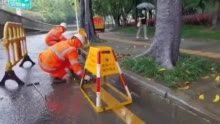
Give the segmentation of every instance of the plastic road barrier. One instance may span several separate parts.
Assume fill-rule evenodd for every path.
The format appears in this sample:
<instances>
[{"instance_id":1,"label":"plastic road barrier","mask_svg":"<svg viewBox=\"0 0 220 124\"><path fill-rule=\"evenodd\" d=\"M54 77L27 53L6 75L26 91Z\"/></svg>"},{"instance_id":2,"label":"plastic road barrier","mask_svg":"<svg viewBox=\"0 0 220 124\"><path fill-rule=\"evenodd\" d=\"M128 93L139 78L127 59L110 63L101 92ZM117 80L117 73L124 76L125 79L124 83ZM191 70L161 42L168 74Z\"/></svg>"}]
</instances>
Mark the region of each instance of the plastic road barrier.
<instances>
[{"instance_id":1,"label":"plastic road barrier","mask_svg":"<svg viewBox=\"0 0 220 124\"><path fill-rule=\"evenodd\" d=\"M102 46L98 46L96 47L90 47L87 59L85 65L84 69L86 73L90 72L91 74L96 75L96 83L92 84L93 83L85 83L84 80L84 76L81 80L80 84L80 88L84 95L88 100L97 112L101 112L107 110L113 109L117 107L126 105L132 103L132 98L125 79L123 74L117 61L117 59L112 48L110 47ZM108 76L115 75L119 75L125 91L124 93L116 88L110 83L106 80ZM101 101L106 101L109 95L117 97L122 97L119 99L123 99L122 102L116 103L109 101L109 102L102 105ZM94 91L95 89L95 94L90 91Z\"/></svg>"},{"instance_id":2,"label":"plastic road barrier","mask_svg":"<svg viewBox=\"0 0 220 124\"><path fill-rule=\"evenodd\" d=\"M5 49L7 59L6 61L5 70L5 74L3 78L0 83L0 85L5 85L5 81L9 79L15 80L19 85L24 85L24 82L19 79L16 75L12 68L21 60L22 60L19 66L22 67L23 67L24 62L29 61L32 63L32 66L36 64L29 58L27 48L26 42L26 38L23 26L19 23L10 22L6 22L6 23L4 26L3 45Z\"/></svg>"}]
</instances>

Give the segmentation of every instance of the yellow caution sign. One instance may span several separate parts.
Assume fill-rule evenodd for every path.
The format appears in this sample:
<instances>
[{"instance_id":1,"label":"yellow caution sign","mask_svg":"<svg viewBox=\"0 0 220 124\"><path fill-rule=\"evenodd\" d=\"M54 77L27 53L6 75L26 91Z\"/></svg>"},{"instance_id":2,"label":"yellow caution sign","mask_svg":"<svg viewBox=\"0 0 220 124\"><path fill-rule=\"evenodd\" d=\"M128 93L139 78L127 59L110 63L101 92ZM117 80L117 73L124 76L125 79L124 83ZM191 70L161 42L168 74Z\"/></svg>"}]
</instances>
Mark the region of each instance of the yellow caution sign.
<instances>
[{"instance_id":1,"label":"yellow caution sign","mask_svg":"<svg viewBox=\"0 0 220 124\"><path fill-rule=\"evenodd\" d=\"M97 74L97 63L99 63L97 58L100 57L101 75L101 77L106 76L113 74L118 74L119 72L119 70L116 64L114 54L112 48L108 47L90 47L89 53L87 59L85 66L86 69L90 72L95 75ZM98 54L100 51L100 56Z\"/></svg>"},{"instance_id":2,"label":"yellow caution sign","mask_svg":"<svg viewBox=\"0 0 220 124\"><path fill-rule=\"evenodd\" d=\"M7 58L5 68L5 74L3 78L0 83L0 85L5 85L5 81L9 79L15 80L19 85L23 85L25 83L22 81L17 77L12 69L16 64L22 60L22 61L19 66L22 67L23 67L24 62L29 61L32 63L32 67L35 64L30 58L28 55L27 47L26 38L23 26L22 24L13 22L7 22L4 26L3 47L4 46ZM12 52L12 56L11 54Z\"/></svg>"},{"instance_id":3,"label":"yellow caution sign","mask_svg":"<svg viewBox=\"0 0 220 124\"><path fill-rule=\"evenodd\" d=\"M84 84L84 76L81 80L80 84L80 88L83 93L88 100L92 105L96 111L97 112L101 112L105 110L109 110L117 107L126 105L132 103L131 93L130 93L125 79L123 74L117 61L117 59L112 48L110 47L102 46L98 46L96 47L90 47L87 59L85 65L84 70L89 72L96 76L96 84ZM107 76L113 75L115 74L119 74L123 85L125 90L125 93L121 92L110 83L106 80ZM122 102L118 103L110 102L112 104L107 103L106 102L104 106L101 102L101 100L107 101L106 100L106 94L105 96L107 90L104 90L103 87L107 88L114 94L118 94L117 97L121 97L123 99ZM91 93L92 90L93 92L96 88L96 92ZM95 93L95 98L94 96Z\"/></svg>"}]
</instances>

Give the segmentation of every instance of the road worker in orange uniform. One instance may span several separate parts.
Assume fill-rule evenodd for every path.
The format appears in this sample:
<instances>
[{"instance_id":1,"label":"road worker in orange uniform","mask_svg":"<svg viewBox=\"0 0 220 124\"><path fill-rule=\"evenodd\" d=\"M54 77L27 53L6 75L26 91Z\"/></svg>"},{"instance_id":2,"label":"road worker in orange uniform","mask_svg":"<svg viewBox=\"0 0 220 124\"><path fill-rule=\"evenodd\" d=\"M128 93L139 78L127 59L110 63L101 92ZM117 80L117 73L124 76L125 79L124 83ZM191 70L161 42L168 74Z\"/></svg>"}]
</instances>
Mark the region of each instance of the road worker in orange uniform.
<instances>
[{"instance_id":1,"label":"road worker in orange uniform","mask_svg":"<svg viewBox=\"0 0 220 124\"><path fill-rule=\"evenodd\" d=\"M63 35L64 31L65 32L67 27L66 23L61 23L60 26L59 26L52 28L46 36L45 40L47 45L50 46L54 45L55 44L58 42L62 41L67 40Z\"/></svg>"},{"instance_id":2,"label":"road worker in orange uniform","mask_svg":"<svg viewBox=\"0 0 220 124\"><path fill-rule=\"evenodd\" d=\"M77 49L84 46L83 45L86 43L86 38L80 34L78 33L79 34L75 34L70 40L66 40L55 44L56 45L51 46L46 50L44 52L40 53L38 59L39 59L38 63L40 67L43 71L48 73L52 76L53 80L54 83L65 82L66 80L69 76L68 72L71 70L77 75L82 78L84 76L84 72L78 60L78 53ZM89 80L92 78L88 75L85 75L84 79L88 81Z\"/></svg>"}]
</instances>

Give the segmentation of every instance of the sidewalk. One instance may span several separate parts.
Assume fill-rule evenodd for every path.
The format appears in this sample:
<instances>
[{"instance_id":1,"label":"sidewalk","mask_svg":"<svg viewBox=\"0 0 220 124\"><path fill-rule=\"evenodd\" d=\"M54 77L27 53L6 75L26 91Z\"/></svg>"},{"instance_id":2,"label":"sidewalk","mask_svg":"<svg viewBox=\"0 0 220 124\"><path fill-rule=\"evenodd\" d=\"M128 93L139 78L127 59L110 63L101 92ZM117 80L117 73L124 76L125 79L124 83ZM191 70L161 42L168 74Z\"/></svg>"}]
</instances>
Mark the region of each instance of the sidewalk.
<instances>
[{"instance_id":1,"label":"sidewalk","mask_svg":"<svg viewBox=\"0 0 220 124\"><path fill-rule=\"evenodd\" d=\"M144 82L145 86L149 88L145 88L147 89L156 90L153 92L158 92L158 91L163 94L159 94L161 95L167 95L163 93L169 93L173 100L179 101L179 103L183 104L188 107L190 111L193 110L200 114L196 116L201 116L201 118L211 118L215 120L216 121L207 121L207 123L220 123L220 104L218 103L213 103L213 99L215 98L215 95L220 94L220 87L219 89L216 85L215 80L216 75L207 76L198 81L194 82L192 82L189 89L187 90L180 90L174 91L164 86L159 84L160 85L158 88L158 83L156 83L152 80L151 81L146 79L141 80L136 74L126 73L131 77L135 77L136 81L135 83L140 82ZM119 53L122 54L129 54L132 56L134 56L144 51L149 47L151 42L152 42L152 38L148 41L140 40L136 40L134 36L132 36L116 33L111 32L108 32L99 34L100 38L109 41L98 45L107 45L113 47L117 54ZM190 54L198 55L202 56L209 57L216 60L220 60L220 42L212 42L185 40L183 40L181 44L181 51ZM198 99L199 94L201 94L202 92L205 96L205 100L202 101ZM154 83L150 83L153 81Z\"/></svg>"},{"instance_id":2,"label":"sidewalk","mask_svg":"<svg viewBox=\"0 0 220 124\"><path fill-rule=\"evenodd\" d=\"M181 46L180 52L181 51L185 53L197 55L203 56L215 59L219 59L220 61L220 42L212 41L195 41L182 39ZM153 40L151 37L149 40L144 40L142 39L138 40L133 36L120 33L108 32L109 33L105 33L99 34L99 37L106 40L111 41L121 42L124 43L132 45L141 46L145 47L145 48L150 46L150 45Z\"/></svg>"}]
</instances>

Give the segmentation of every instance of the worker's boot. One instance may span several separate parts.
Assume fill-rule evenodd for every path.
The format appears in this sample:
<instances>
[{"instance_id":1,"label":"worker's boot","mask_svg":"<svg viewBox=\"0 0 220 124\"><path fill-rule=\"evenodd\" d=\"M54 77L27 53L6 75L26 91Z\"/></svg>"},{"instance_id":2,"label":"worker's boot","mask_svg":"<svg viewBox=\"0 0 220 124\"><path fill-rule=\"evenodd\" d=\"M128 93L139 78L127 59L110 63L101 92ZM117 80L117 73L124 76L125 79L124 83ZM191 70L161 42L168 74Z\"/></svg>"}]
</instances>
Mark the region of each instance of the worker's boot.
<instances>
[{"instance_id":1,"label":"worker's boot","mask_svg":"<svg viewBox=\"0 0 220 124\"><path fill-rule=\"evenodd\" d=\"M67 81L64 79L60 78L51 76L51 81L54 83L65 83Z\"/></svg>"},{"instance_id":2,"label":"worker's boot","mask_svg":"<svg viewBox=\"0 0 220 124\"><path fill-rule=\"evenodd\" d=\"M79 80L81 78L75 74L71 69L70 72L69 71L71 78L73 78L75 80Z\"/></svg>"}]
</instances>

